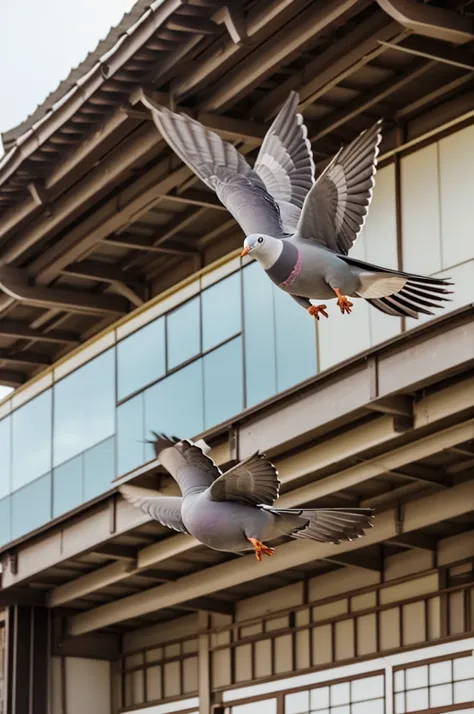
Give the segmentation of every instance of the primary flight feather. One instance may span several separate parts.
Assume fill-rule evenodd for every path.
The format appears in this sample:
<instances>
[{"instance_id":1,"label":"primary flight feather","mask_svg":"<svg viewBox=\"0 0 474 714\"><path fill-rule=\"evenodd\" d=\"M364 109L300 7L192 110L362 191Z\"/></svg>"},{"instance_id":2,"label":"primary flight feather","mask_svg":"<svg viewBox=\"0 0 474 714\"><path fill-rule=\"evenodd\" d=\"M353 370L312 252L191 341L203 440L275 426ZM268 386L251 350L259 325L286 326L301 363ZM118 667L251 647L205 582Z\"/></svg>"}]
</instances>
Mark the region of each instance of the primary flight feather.
<instances>
[{"instance_id":1,"label":"primary flight feather","mask_svg":"<svg viewBox=\"0 0 474 714\"><path fill-rule=\"evenodd\" d=\"M272 555L274 550L263 543L285 535L295 538L335 543L360 537L366 529L372 527L373 510L369 508L291 509L278 509L272 505L278 497L280 484L276 468L264 455L257 453L223 473L195 442L157 434L154 443L156 456L180 487L182 497L160 496L141 488L127 485L120 487L121 494L134 505L168 528L193 536L203 544L215 550L240 553L254 549L258 561L263 555Z\"/></svg>"},{"instance_id":2,"label":"primary flight feather","mask_svg":"<svg viewBox=\"0 0 474 714\"><path fill-rule=\"evenodd\" d=\"M418 318L420 313L432 315L430 308L443 307L450 283L445 279L421 276L374 265L348 255L365 222L372 197L381 133L381 120L362 133L347 146L342 148L316 180L311 148L302 116L297 111L299 96L292 91L267 132L253 168L236 148L185 114L177 114L146 99L156 125L162 136L181 159L218 197L246 233L242 255L250 255L258 261L272 281L318 319L321 314L327 317L326 305L312 302L335 298L342 313L351 313L352 303L348 298L363 298L380 311L390 315Z\"/></svg>"}]
</instances>

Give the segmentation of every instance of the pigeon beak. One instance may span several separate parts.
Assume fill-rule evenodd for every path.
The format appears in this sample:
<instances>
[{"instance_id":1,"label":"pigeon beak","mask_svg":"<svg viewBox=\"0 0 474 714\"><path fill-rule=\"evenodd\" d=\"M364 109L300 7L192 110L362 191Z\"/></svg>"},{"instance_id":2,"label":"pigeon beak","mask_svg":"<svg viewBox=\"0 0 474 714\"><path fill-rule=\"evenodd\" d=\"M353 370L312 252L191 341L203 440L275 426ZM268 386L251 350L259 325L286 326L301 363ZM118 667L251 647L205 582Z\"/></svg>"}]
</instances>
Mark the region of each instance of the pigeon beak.
<instances>
[{"instance_id":1,"label":"pigeon beak","mask_svg":"<svg viewBox=\"0 0 474 714\"><path fill-rule=\"evenodd\" d=\"M250 251L250 247L248 246L246 246L243 250L241 254L241 258L242 257L246 256L249 252Z\"/></svg>"}]
</instances>

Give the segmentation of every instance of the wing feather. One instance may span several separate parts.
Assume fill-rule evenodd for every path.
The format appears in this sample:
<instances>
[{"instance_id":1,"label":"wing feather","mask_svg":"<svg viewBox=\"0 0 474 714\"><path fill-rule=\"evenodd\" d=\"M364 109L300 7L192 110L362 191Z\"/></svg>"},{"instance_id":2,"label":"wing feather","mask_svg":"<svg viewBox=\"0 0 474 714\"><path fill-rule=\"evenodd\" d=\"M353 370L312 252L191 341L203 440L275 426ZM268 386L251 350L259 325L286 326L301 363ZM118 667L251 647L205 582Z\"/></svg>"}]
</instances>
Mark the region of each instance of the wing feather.
<instances>
[{"instance_id":1,"label":"wing feather","mask_svg":"<svg viewBox=\"0 0 474 714\"><path fill-rule=\"evenodd\" d=\"M230 501L252 506L263 505L271 505L278 498L280 483L278 477L278 472L274 465L262 454L256 453L223 474L209 487L209 495L212 501Z\"/></svg>"},{"instance_id":2,"label":"wing feather","mask_svg":"<svg viewBox=\"0 0 474 714\"><path fill-rule=\"evenodd\" d=\"M187 534L189 534L181 518L181 512L182 498L178 497L156 496L147 489L129 485L125 485L118 488L124 498L137 508L139 508L146 514L166 527Z\"/></svg>"}]
</instances>

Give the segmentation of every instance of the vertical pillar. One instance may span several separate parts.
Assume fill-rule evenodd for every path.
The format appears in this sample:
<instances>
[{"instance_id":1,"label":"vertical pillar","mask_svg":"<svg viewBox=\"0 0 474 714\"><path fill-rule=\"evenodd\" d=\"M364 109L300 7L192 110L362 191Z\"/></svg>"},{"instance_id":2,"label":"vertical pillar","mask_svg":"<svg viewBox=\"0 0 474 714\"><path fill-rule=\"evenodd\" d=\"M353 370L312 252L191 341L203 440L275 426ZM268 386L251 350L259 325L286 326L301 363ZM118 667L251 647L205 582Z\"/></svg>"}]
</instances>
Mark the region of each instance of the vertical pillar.
<instances>
[{"instance_id":1,"label":"vertical pillar","mask_svg":"<svg viewBox=\"0 0 474 714\"><path fill-rule=\"evenodd\" d=\"M210 714L211 710L211 684L209 636L210 622L210 617L207 613L199 612L199 626L198 630L201 634L198 635L198 684L199 706L199 714Z\"/></svg>"},{"instance_id":2,"label":"vertical pillar","mask_svg":"<svg viewBox=\"0 0 474 714\"><path fill-rule=\"evenodd\" d=\"M7 672L8 681L7 685L8 711L17 714L47 714L48 669L49 651L49 611L45 608L32 606L14 605L9 607L8 618L8 631L7 654L8 663Z\"/></svg>"}]
</instances>

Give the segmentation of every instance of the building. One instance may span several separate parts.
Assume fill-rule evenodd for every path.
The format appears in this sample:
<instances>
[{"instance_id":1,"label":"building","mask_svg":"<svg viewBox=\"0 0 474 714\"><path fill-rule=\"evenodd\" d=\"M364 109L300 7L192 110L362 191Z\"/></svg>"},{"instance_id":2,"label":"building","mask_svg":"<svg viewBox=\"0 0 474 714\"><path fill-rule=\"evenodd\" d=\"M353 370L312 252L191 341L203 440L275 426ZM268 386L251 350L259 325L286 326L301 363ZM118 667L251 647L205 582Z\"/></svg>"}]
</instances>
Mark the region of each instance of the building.
<instances>
[{"instance_id":1,"label":"building","mask_svg":"<svg viewBox=\"0 0 474 714\"><path fill-rule=\"evenodd\" d=\"M24 123L2 136L6 152L0 163L0 381L16 388L0 405L0 468L2 711L11 714L167 714L382 714L474 712L474 248L471 219L474 182L474 30L469 1L420 2L396 0L242 0L225 4L208 0L138 1L132 12ZM351 316L335 314L319 325L269 283L255 264L239 259L242 234L212 193L204 189L163 143L140 100L144 92L189 112L254 157L266 127L290 89L298 89L318 165L380 115L387 117L374 199L356 254L378 264L452 277L457 289L443 316L419 322L390 318L358 303ZM281 505L370 504L377 508L376 526L364 540L339 546L281 540L275 557L262 563L204 549L188 536L172 533L123 501L116 488L124 481L176 493L144 442L151 429L205 437L222 467L261 448L277 463L282 483Z\"/></svg>"}]
</instances>

